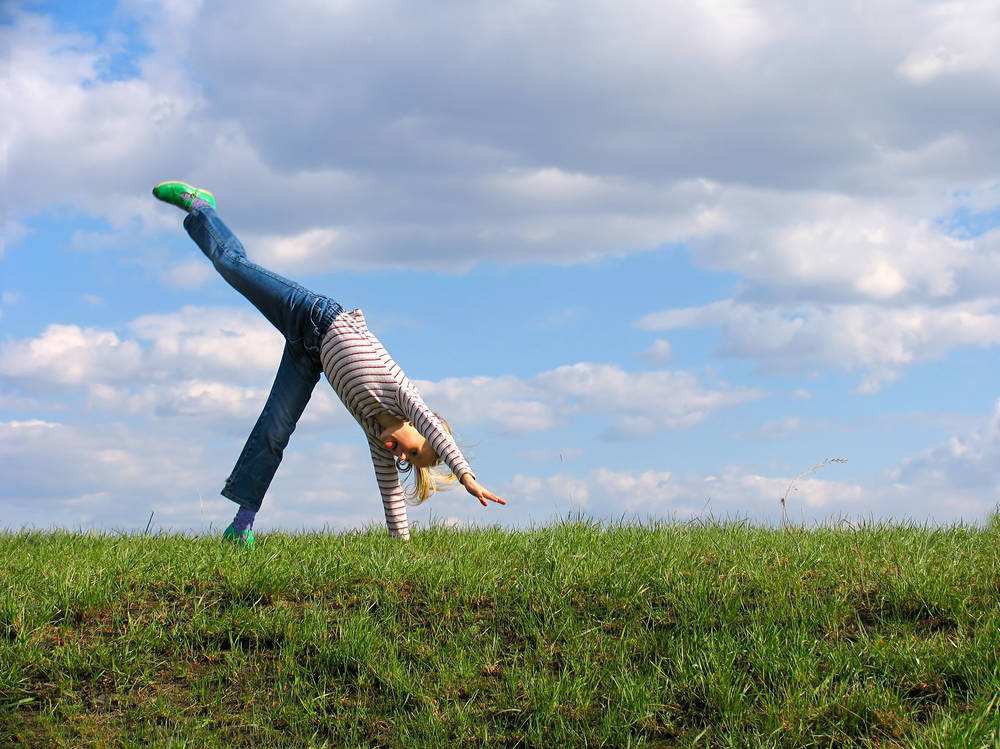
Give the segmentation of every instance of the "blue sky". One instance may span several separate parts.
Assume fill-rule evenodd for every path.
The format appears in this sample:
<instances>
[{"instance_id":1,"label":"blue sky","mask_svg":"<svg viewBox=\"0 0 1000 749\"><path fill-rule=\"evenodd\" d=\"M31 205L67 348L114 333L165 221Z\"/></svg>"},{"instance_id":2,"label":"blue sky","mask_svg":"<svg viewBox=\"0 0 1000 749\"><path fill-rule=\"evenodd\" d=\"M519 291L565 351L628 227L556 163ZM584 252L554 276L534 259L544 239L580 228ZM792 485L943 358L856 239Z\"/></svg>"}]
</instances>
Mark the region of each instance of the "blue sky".
<instances>
[{"instance_id":1,"label":"blue sky","mask_svg":"<svg viewBox=\"0 0 1000 749\"><path fill-rule=\"evenodd\" d=\"M222 214L255 260L366 313L370 326L435 408L450 419L482 483L511 501L485 512L461 490L442 493L410 515L418 522L530 524L578 510L599 518L732 516L774 523L780 496L801 472L831 456L849 459L798 480L789 506L804 521L873 517L920 522L982 521L997 505L1000 429L995 364L1000 336L1000 137L997 133L1000 18L993 3L892 3L862 19L838 10L737 3L447 5L419 14L401 4L128 2L15 3L0 29L9 58L12 119L3 133L7 184L0 284L0 456L12 473L2 489L5 525L141 529L153 511L155 527L203 531L225 525L236 506L218 494L268 393L280 353L281 339L213 270L181 228L182 213L151 199L150 188L161 179L183 178L214 190ZM361 431L321 379L258 517L256 528L350 527L381 522L381 510Z\"/></svg>"}]
</instances>

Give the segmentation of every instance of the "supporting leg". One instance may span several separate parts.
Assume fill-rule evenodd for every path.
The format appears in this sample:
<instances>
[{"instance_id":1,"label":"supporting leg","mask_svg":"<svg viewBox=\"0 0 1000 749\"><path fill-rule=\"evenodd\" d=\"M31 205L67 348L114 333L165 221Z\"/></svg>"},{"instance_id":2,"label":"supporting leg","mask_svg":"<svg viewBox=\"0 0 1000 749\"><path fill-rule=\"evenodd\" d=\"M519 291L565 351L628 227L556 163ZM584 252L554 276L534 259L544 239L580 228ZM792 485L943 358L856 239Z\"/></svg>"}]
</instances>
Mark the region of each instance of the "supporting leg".
<instances>
[{"instance_id":1,"label":"supporting leg","mask_svg":"<svg viewBox=\"0 0 1000 749\"><path fill-rule=\"evenodd\" d=\"M252 511L257 511L283 457L283 452L320 376L321 367L317 359L301 349L286 343L276 377L267 401L221 494Z\"/></svg>"}]
</instances>

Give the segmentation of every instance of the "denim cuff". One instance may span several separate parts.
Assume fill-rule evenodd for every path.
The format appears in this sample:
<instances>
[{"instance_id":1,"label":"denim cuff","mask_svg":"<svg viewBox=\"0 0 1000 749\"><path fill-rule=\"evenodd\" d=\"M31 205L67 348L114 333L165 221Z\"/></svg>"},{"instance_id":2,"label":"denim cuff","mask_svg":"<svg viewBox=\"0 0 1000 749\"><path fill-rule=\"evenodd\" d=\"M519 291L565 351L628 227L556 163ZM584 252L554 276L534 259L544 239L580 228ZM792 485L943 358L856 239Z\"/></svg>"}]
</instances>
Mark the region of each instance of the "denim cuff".
<instances>
[{"instance_id":1,"label":"denim cuff","mask_svg":"<svg viewBox=\"0 0 1000 749\"><path fill-rule=\"evenodd\" d=\"M251 510L255 512L259 511L262 501L260 500L255 501L246 499L238 496L231 488L228 478L226 483L220 494L224 497L236 503L242 507Z\"/></svg>"}]
</instances>

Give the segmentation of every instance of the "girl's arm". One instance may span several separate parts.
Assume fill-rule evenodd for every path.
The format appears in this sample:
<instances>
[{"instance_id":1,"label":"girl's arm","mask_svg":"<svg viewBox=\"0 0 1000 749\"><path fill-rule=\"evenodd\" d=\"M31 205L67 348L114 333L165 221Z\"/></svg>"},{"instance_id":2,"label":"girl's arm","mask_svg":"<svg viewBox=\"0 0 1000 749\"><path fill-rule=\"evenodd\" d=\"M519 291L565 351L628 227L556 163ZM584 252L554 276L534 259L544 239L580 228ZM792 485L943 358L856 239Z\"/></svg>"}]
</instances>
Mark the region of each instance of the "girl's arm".
<instances>
[{"instance_id":1,"label":"girl's arm","mask_svg":"<svg viewBox=\"0 0 1000 749\"><path fill-rule=\"evenodd\" d=\"M408 541L410 537L405 499L394 457L391 453L369 436L368 440L376 478L382 499L386 522L390 535Z\"/></svg>"},{"instance_id":2,"label":"girl's arm","mask_svg":"<svg viewBox=\"0 0 1000 749\"><path fill-rule=\"evenodd\" d=\"M476 479L469 464L453 439L443 427L440 421L426 405L420 395L411 387L402 386L397 393L397 400L401 410L417 431L429 441L436 454L441 458L461 483L467 474Z\"/></svg>"},{"instance_id":3,"label":"girl's arm","mask_svg":"<svg viewBox=\"0 0 1000 749\"><path fill-rule=\"evenodd\" d=\"M398 393L398 401L402 410L418 432L430 442L437 455L441 457L468 492L475 497L484 506L488 505L487 499L505 506L507 501L491 492L478 483L468 463L453 439L442 426L439 420L423 401L419 393L409 387L402 387Z\"/></svg>"}]
</instances>

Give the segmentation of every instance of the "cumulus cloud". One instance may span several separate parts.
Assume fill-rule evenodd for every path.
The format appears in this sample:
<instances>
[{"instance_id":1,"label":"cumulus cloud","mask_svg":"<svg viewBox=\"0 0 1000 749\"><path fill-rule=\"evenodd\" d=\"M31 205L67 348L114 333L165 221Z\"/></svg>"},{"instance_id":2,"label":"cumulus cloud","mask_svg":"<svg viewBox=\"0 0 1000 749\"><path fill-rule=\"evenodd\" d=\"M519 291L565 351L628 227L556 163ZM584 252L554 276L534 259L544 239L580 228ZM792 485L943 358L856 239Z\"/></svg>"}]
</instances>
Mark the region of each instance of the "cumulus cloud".
<instances>
[{"instance_id":1,"label":"cumulus cloud","mask_svg":"<svg viewBox=\"0 0 1000 749\"><path fill-rule=\"evenodd\" d=\"M220 420L246 418L264 401L284 346L280 335L260 317L243 310L186 306L173 313L142 315L125 326L135 338L122 338L113 331L52 324L40 336L0 343L0 376L26 391L41 392L53 385L85 387L91 405L130 414L151 413L164 417L181 416ZM429 403L441 408L458 423L487 423L502 432L517 434L553 429L581 413L599 414L610 422L605 437L629 439L649 434L661 428L678 429L695 425L717 410L759 398L759 390L722 385L706 386L690 373L682 371L629 372L615 365L583 362L555 368L525 379L512 376L453 378L416 382ZM334 398L324 388L309 412L311 419L325 418L338 411Z\"/></svg>"},{"instance_id":2,"label":"cumulus cloud","mask_svg":"<svg viewBox=\"0 0 1000 749\"><path fill-rule=\"evenodd\" d=\"M996 470L1000 462L1000 399L992 412L978 428L966 434L953 435L945 443L929 449L904 461L889 471L888 475L900 499L931 508L938 508L937 515L947 517L981 518L995 508L1000 507L1000 479Z\"/></svg>"},{"instance_id":3,"label":"cumulus cloud","mask_svg":"<svg viewBox=\"0 0 1000 749\"><path fill-rule=\"evenodd\" d=\"M20 11L0 33L10 51L11 94L19 103L4 131L9 178L20 187L11 221L20 221L57 200L111 223L112 233L175 227L173 211L150 200L149 186L166 175L183 175L216 189L223 212L263 259L282 271L424 267L463 273L480 261L578 263L684 243L703 267L737 273L746 282L738 302L773 320L789 335L790 303L882 304L901 331L881 335L889 351L860 342L787 346L780 358L832 361L848 348L847 368L871 371L861 390L873 391L925 354L909 321L940 306L994 299L1000 275L1000 233L966 236L951 219L963 211L996 209L1000 133L987 123L1000 119L1000 72L991 53L1000 28L992 3L890 3L857 15L835 5L820 10L784 5L591 2L587 8L527 4L443 6L415 15L397 3L331 5L228 2L167 4L135 0L124 5L148 48L134 75L118 81L100 74L112 43L58 30L45 17ZM184 263L163 270L164 284L190 289L203 282L208 269ZM837 310L821 332L871 316L871 307ZM288 33L265 46L246 41L268 36L277 23ZM545 420L537 410L522 419Z\"/></svg>"},{"instance_id":4,"label":"cumulus cloud","mask_svg":"<svg viewBox=\"0 0 1000 749\"><path fill-rule=\"evenodd\" d=\"M671 355L672 349L669 341L663 338L659 338L654 340L648 349L642 352L642 356L652 363L657 364L663 363L669 359Z\"/></svg>"},{"instance_id":5,"label":"cumulus cloud","mask_svg":"<svg viewBox=\"0 0 1000 749\"><path fill-rule=\"evenodd\" d=\"M693 242L696 253L707 266L737 272L771 297L818 296L826 300L869 301L926 299L934 300L972 292L973 274L989 269L994 275L998 257L996 237L959 240L932 222L937 216L919 215L929 207L894 204L868 196L850 197L834 193L805 193L783 196L779 202L774 195L727 189L719 196L720 230Z\"/></svg>"},{"instance_id":6,"label":"cumulus cloud","mask_svg":"<svg viewBox=\"0 0 1000 749\"><path fill-rule=\"evenodd\" d=\"M267 389L235 386L224 382L190 379L167 384L135 387L118 387L102 383L94 383L88 388L89 404L97 408L135 415L151 414L163 417L197 418L215 422L231 418L237 418L243 421L252 420L260 411L267 395Z\"/></svg>"},{"instance_id":7,"label":"cumulus cloud","mask_svg":"<svg viewBox=\"0 0 1000 749\"><path fill-rule=\"evenodd\" d=\"M980 73L1000 78L1000 66L994 52L1000 42L1000 16L994 3L989 0L981 0L959 4L951 3L935 4L923 7L919 12L931 30L899 64L898 70L905 78L918 85L925 85L943 77Z\"/></svg>"},{"instance_id":8,"label":"cumulus cloud","mask_svg":"<svg viewBox=\"0 0 1000 749\"><path fill-rule=\"evenodd\" d=\"M781 519L780 498L788 493L788 514L795 522L884 519L923 521L984 520L996 505L997 483L990 466L996 464L1000 430L1000 404L984 428L903 462L883 479L873 478L863 483L828 477L765 474L748 467L731 465L715 473L679 473L656 469L628 470L597 466L583 472L562 471L545 475L517 474L491 487L511 503L501 511L485 513L462 491L443 492L409 514L419 525L448 517L461 524L501 523L512 527L542 523L577 512L601 520L688 520L700 518L736 518L775 524ZM153 509L157 528L206 530L209 521L222 528L234 509L216 493L238 445L234 442L221 451L208 443L112 424L95 434L69 424L38 419L0 422L0 458L10 467L0 497L25 524L70 526L141 529ZM381 522L380 507L363 445L294 440L265 500L260 527L340 529ZM46 470L54 453L60 455L60 471Z\"/></svg>"},{"instance_id":9,"label":"cumulus cloud","mask_svg":"<svg viewBox=\"0 0 1000 749\"><path fill-rule=\"evenodd\" d=\"M2 494L11 500L25 503L33 499L43 503L53 498L71 498L83 495L106 496L134 491L142 495L189 491L198 482L201 450L198 443L146 434L120 424L106 423L96 432L69 424L37 419L0 422L0 452L5 468ZM53 457L57 457L59 470L52 470Z\"/></svg>"},{"instance_id":10,"label":"cumulus cloud","mask_svg":"<svg viewBox=\"0 0 1000 749\"><path fill-rule=\"evenodd\" d=\"M51 204L54 198L77 209L109 219L119 228L137 217L152 218L148 197L149 169L165 171L193 161L183 158L185 138L194 136L197 128L192 118L197 101L190 86L176 79L140 77L123 80L106 80L101 77L101 64L107 51L88 35L56 31L52 22L45 17L14 10L13 23L0 29L6 54L8 94L18 104L3 133L9 180L19 186L15 216L29 214ZM146 187L141 193L135 191L140 183Z\"/></svg>"},{"instance_id":11,"label":"cumulus cloud","mask_svg":"<svg viewBox=\"0 0 1000 749\"><path fill-rule=\"evenodd\" d=\"M316 268L318 261L336 252L335 246L340 235L337 230L329 228L308 230L291 236L268 236L260 238L254 245L259 249L263 263L274 267L291 269L302 268Z\"/></svg>"},{"instance_id":12,"label":"cumulus cloud","mask_svg":"<svg viewBox=\"0 0 1000 749\"><path fill-rule=\"evenodd\" d=\"M730 300L649 314L640 324L653 332L708 325L722 329L722 353L754 359L770 370L840 368L860 374L859 391L874 392L910 366L965 346L996 346L1000 232L989 230L1000 202L996 165L1000 159L1000 77L996 4L893 0L856 13L842 5L595 2L581 5L529 3L438 5L415 14L403 3L128 2L119 11L135 23L145 51L127 76L105 75L116 42L62 30L39 14L15 10L0 32L8 63L7 97L17 103L0 125L8 182L19 186L0 240L0 259L29 235L30 220L44 210L101 219L108 226L74 236L75 247L127 247L135 233L177 232L178 213L152 200L148 189L161 178L182 177L215 189L224 215L258 255L279 270L421 268L461 272L485 262L573 264L685 244L697 266L735 274L739 287ZM0 376L20 390L2 402L26 404L48 388L79 388L101 409L247 420L273 375L282 341L263 321L191 307L178 313L145 316L120 331L57 323L33 338L0 342ZM581 412L598 413L608 424L605 437L635 437L659 428L684 428L758 393L670 371L631 373L613 364L580 362L529 377L450 378L419 385L449 416L516 434L554 429ZM588 477L587 508L601 507L601 492L647 493L685 509L678 496L699 496L707 479L612 473ZM775 479L737 470L714 478L723 496L771 496ZM160 270L164 284L194 289L210 269L185 262ZM947 448L899 470L927 478L955 457ZM326 395L316 396L302 423L340 407ZM538 496L558 491L550 476L523 484ZM107 489L94 484L81 489L81 504L101 502ZM665 361L670 349L656 342L645 354L654 365ZM635 393L650 394L643 408L633 402ZM852 497L850 485L829 488Z\"/></svg>"},{"instance_id":13,"label":"cumulus cloud","mask_svg":"<svg viewBox=\"0 0 1000 749\"><path fill-rule=\"evenodd\" d=\"M727 355L756 359L769 368L785 371L814 367L863 372L864 377L858 386L859 392L872 394L897 377L901 369L916 362L935 359L960 346L993 346L1000 342L1000 301L982 300L933 306L917 305L888 308L873 304L845 304L841 305L746 303L730 299L698 307L671 309L649 314L636 322L639 327L657 331L709 326L718 327L722 330L722 352Z\"/></svg>"},{"instance_id":14,"label":"cumulus cloud","mask_svg":"<svg viewBox=\"0 0 1000 749\"><path fill-rule=\"evenodd\" d=\"M401 4L155 3L135 0L124 5L149 49L134 77L112 81L99 74L109 46L83 34L62 33L43 17L20 11L3 34L10 50L12 93L20 103L6 134L10 178L23 187L15 211L30 214L56 195L77 209L105 217L117 228L136 218L148 229L167 225L167 210L150 202L149 185L169 172L213 185L227 214L280 267L430 267L462 271L483 260L575 263L693 240L703 264L736 269L766 284L823 286L869 298L946 293L957 271L941 254L969 254L933 229L935 219L953 207L941 197L944 180L976 193L993 180L1000 141L993 122L1000 78L990 55L998 24L988 2L958 12L952 4L893 2L857 15L837 6L816 10L791 5L591 2L586 8L527 4L442 6L415 14ZM288 33L264 46L247 41L267 37L278 24ZM947 79L964 83L944 89L935 83ZM93 190L109 198L94 205Z\"/></svg>"},{"instance_id":15,"label":"cumulus cloud","mask_svg":"<svg viewBox=\"0 0 1000 749\"><path fill-rule=\"evenodd\" d=\"M46 327L42 334L33 339L7 341L0 345L0 375L18 381L29 383L47 382L64 385L77 385L95 378L116 380L132 378L139 370L142 363L142 350L135 341L121 339L112 331L69 325L53 324Z\"/></svg>"},{"instance_id":16,"label":"cumulus cloud","mask_svg":"<svg viewBox=\"0 0 1000 749\"><path fill-rule=\"evenodd\" d=\"M234 514L235 505L218 494L242 444L239 440L213 441L192 439L189 431L172 432L106 421L99 430L63 422L35 419L0 422L0 458L5 468L0 500L9 511L0 521L0 527L15 528L26 526L142 530L153 512L152 529L208 531L210 523L220 530ZM365 445L294 439L266 496L258 527L281 527L290 530L327 526L337 529L382 522L382 510ZM52 470L54 457L58 462L58 470Z\"/></svg>"},{"instance_id":17,"label":"cumulus cloud","mask_svg":"<svg viewBox=\"0 0 1000 749\"><path fill-rule=\"evenodd\" d=\"M188 306L169 314L143 315L127 323L122 334L112 330L52 323L34 338L13 339L0 343L0 380L9 394L9 406L21 410L17 404L44 403L46 410L68 408L76 392L82 394L87 407L101 413L103 419L119 417L168 420L214 430L245 431L262 409L281 356L283 343L280 334L258 316L242 310ZM329 397L323 392L316 396L304 424L334 417L334 426L343 422Z\"/></svg>"},{"instance_id":18,"label":"cumulus cloud","mask_svg":"<svg viewBox=\"0 0 1000 749\"><path fill-rule=\"evenodd\" d=\"M997 416L993 417L989 427L969 438L957 439L905 462L886 477L874 477L863 482L839 480L833 475L827 478L763 474L749 467L730 465L715 473L678 474L660 470L624 470L599 467L582 474L562 472L545 476L517 475L503 486L501 494L511 500L511 507L527 506L538 521L583 510L590 516L606 520L689 520L699 518L737 518L776 525L782 518L780 498L787 494L788 519L794 522L812 522L886 520L922 522L983 521L997 506L997 480L990 466L997 464ZM461 513L460 501L449 497L441 511Z\"/></svg>"},{"instance_id":19,"label":"cumulus cloud","mask_svg":"<svg viewBox=\"0 0 1000 749\"><path fill-rule=\"evenodd\" d=\"M504 524L518 525L543 522L578 513L601 520L661 520L684 521L699 518L736 518L775 524L781 520L780 499L795 476L765 475L741 466L728 466L718 473L677 475L672 472L654 469L628 470L597 467L582 473L559 472L547 475L516 474L496 490L510 501L510 513L503 518ZM806 522L823 521L844 517L857 518L875 516L903 518L907 510L919 514L921 507L906 507L881 500L881 487L812 477L797 481L789 500L789 518ZM470 509L458 494L443 494L434 498L438 512L456 516L469 523L495 522L496 517Z\"/></svg>"},{"instance_id":20,"label":"cumulus cloud","mask_svg":"<svg viewBox=\"0 0 1000 749\"><path fill-rule=\"evenodd\" d=\"M738 467L728 467L720 473L678 477L666 472L646 471L638 474L600 469L593 473L593 482L602 489L611 505L621 504L628 513L638 515L647 514L654 517L674 516L683 519L706 514L751 518L757 520L773 521L780 516L779 500L794 477L766 476ZM811 517L818 518L840 511L848 512L856 507L864 492L861 485L810 478L795 483L795 500L808 510Z\"/></svg>"},{"instance_id":21,"label":"cumulus cloud","mask_svg":"<svg viewBox=\"0 0 1000 749\"><path fill-rule=\"evenodd\" d=\"M487 423L502 431L514 434L546 430L567 423L573 416L583 413L598 414L608 419L609 425L602 436L612 439L633 439L648 435L660 429L680 429L695 425L717 410L759 398L762 394L758 390L721 385L713 388L704 385L690 372L676 371L629 372L613 364L582 362L545 371L527 379L504 377L447 378L438 382L416 381L428 401L440 404L447 414L464 423Z\"/></svg>"},{"instance_id":22,"label":"cumulus cloud","mask_svg":"<svg viewBox=\"0 0 1000 749\"><path fill-rule=\"evenodd\" d=\"M174 288L187 289L194 289L200 287L212 278L214 274L212 267L202 260L193 260L174 264L164 269L161 275L165 284Z\"/></svg>"},{"instance_id":23,"label":"cumulus cloud","mask_svg":"<svg viewBox=\"0 0 1000 749\"><path fill-rule=\"evenodd\" d=\"M720 387L713 389L703 387L692 373L680 371L662 371L629 373L614 365L587 363L560 366L535 377L539 387L566 400L571 408L604 412L611 416L612 426L608 436L635 437L652 433L659 428L677 429L691 426L701 421L710 413L724 407L746 402L762 396L759 391L748 388Z\"/></svg>"},{"instance_id":24,"label":"cumulus cloud","mask_svg":"<svg viewBox=\"0 0 1000 749\"><path fill-rule=\"evenodd\" d=\"M133 338L123 337L111 330L52 323L35 338L9 340L0 345L0 375L25 388L43 388L50 384L71 385L157 381L212 375L241 381L276 369L284 345L280 335L258 316L244 310L187 306L174 313L145 315L134 319L126 326Z\"/></svg>"},{"instance_id":25,"label":"cumulus cloud","mask_svg":"<svg viewBox=\"0 0 1000 749\"><path fill-rule=\"evenodd\" d=\"M781 521L780 497L787 496L788 518L795 522L891 520L909 522L981 522L1000 508L1000 481L995 467L1000 463L1000 399L978 427L950 437L941 444L906 459L882 475L872 475L861 481L837 479L838 466L827 467L824 476L763 473L748 466L728 465L712 473L683 473L655 469L625 470L598 466L581 473L564 470L548 475L517 474L497 489L515 512L514 524L526 522L524 512L538 522L582 510L591 517L606 519L686 519L716 517L747 518L754 522L775 523ZM471 521L483 522L483 517L462 508L461 497L444 496L434 499L439 509ZM802 428L798 419L771 423L779 431Z\"/></svg>"},{"instance_id":26,"label":"cumulus cloud","mask_svg":"<svg viewBox=\"0 0 1000 749\"><path fill-rule=\"evenodd\" d=\"M188 305L173 313L143 315L131 321L127 326L137 340L146 344L146 356L151 367L167 373L182 371L188 376L210 373L239 378L242 373L258 373L275 370L283 348L282 336L257 313L242 309L197 307Z\"/></svg>"}]
</instances>

